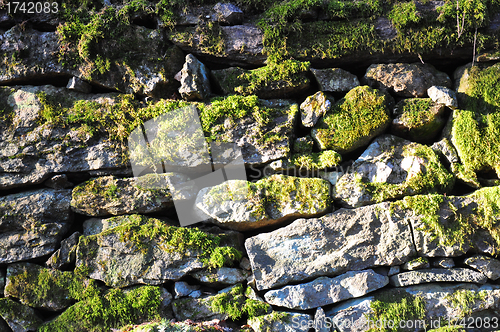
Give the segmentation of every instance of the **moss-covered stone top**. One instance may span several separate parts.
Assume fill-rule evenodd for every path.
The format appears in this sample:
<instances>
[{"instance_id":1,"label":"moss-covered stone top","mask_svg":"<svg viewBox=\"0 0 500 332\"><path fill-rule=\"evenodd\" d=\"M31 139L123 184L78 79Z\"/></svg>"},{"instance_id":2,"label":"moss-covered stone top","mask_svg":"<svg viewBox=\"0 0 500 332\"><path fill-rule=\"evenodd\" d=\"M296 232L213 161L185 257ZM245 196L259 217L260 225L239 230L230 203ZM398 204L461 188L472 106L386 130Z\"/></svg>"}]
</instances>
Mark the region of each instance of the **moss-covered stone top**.
<instances>
[{"instance_id":1,"label":"moss-covered stone top","mask_svg":"<svg viewBox=\"0 0 500 332\"><path fill-rule=\"evenodd\" d=\"M361 86L353 89L346 94L318 123L312 133L313 136L323 150L334 150L340 153L344 153L351 152L367 144L371 139L384 131L390 123L391 119L389 113L387 96L375 89L365 86Z\"/></svg>"}]
</instances>

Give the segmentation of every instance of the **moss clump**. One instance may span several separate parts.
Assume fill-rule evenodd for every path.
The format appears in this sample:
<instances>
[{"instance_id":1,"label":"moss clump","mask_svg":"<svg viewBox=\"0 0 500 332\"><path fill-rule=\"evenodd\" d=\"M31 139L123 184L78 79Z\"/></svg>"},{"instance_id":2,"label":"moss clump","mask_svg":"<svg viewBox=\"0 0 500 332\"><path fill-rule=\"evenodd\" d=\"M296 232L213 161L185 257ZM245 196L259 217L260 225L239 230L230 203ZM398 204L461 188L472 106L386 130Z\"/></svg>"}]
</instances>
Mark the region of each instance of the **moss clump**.
<instances>
[{"instance_id":1,"label":"moss clump","mask_svg":"<svg viewBox=\"0 0 500 332\"><path fill-rule=\"evenodd\" d=\"M457 290L452 294L447 296L446 299L451 302L452 306L459 310L460 313L458 318L462 318L468 316L473 312L474 307L479 301L480 305L484 303L487 293L484 291L477 292L469 290Z\"/></svg>"},{"instance_id":2,"label":"moss clump","mask_svg":"<svg viewBox=\"0 0 500 332\"><path fill-rule=\"evenodd\" d=\"M20 273L14 275L9 278L9 283L6 288L5 291L17 297L24 303L33 307L46 307L46 303L53 302L57 305L69 305L74 302L99 294L100 290L94 281L80 277L71 272L66 272L48 269L29 264L30 265L16 266Z\"/></svg>"},{"instance_id":3,"label":"moss clump","mask_svg":"<svg viewBox=\"0 0 500 332\"><path fill-rule=\"evenodd\" d=\"M400 111L402 113L401 120L405 125L409 129L417 129L421 127L429 122L434 118L435 114L430 110L432 103L431 99L413 98L405 99L402 103Z\"/></svg>"},{"instance_id":4,"label":"moss clump","mask_svg":"<svg viewBox=\"0 0 500 332\"><path fill-rule=\"evenodd\" d=\"M364 183L361 178L358 178L358 186L363 187L366 191L372 195L374 201L378 202L382 202L390 199L399 198L405 195L412 195L422 193L448 192L453 186L454 182L454 177L444 168L435 152L428 146L413 143L404 147L403 157L414 157L423 159L425 161L420 172L411 176L406 178L404 182L400 184L376 183Z\"/></svg>"},{"instance_id":5,"label":"moss clump","mask_svg":"<svg viewBox=\"0 0 500 332\"><path fill-rule=\"evenodd\" d=\"M223 32L218 23L211 21L206 22L201 22L194 28L189 28L182 31L175 31L171 33L171 38L180 43L184 43L191 47L195 48L206 54L220 56L225 54L225 40Z\"/></svg>"},{"instance_id":6,"label":"moss clump","mask_svg":"<svg viewBox=\"0 0 500 332\"><path fill-rule=\"evenodd\" d=\"M301 154L294 154L291 159L292 162L296 167L310 170L325 169L338 166L342 159L341 155L334 151L329 150L317 153Z\"/></svg>"},{"instance_id":7,"label":"moss clump","mask_svg":"<svg viewBox=\"0 0 500 332\"><path fill-rule=\"evenodd\" d=\"M344 153L352 151L368 143L370 139L379 134L388 126L390 122L389 111L387 107L387 97L379 91L366 86L361 86L353 89L346 94L319 122L315 129L313 129L313 136L318 142L322 150L334 150L340 153Z\"/></svg>"},{"instance_id":8,"label":"moss clump","mask_svg":"<svg viewBox=\"0 0 500 332\"><path fill-rule=\"evenodd\" d=\"M101 102L86 100L62 99L42 91L40 91L37 96L43 108L41 111L41 124L49 124L55 126L69 126L79 130L92 136L102 135L108 137L113 140L125 141L134 128L146 121L157 116L182 107L186 106L186 102L163 100L145 107L141 107L139 103L135 100L133 95L117 95L114 100Z\"/></svg>"},{"instance_id":9,"label":"moss clump","mask_svg":"<svg viewBox=\"0 0 500 332\"><path fill-rule=\"evenodd\" d=\"M467 79L460 82L460 86L458 91L464 93L460 95L460 104L463 109L455 110L454 114L452 132L452 141L455 146L462 161L466 171L470 172L487 171L493 169L500 176L500 134L500 98L496 92L500 87L500 82L499 65L496 65L483 69L476 67L466 69Z\"/></svg>"},{"instance_id":10,"label":"moss clump","mask_svg":"<svg viewBox=\"0 0 500 332\"><path fill-rule=\"evenodd\" d=\"M79 302L70 307L54 320L41 326L38 331L45 332L86 331L90 332L107 331L115 328L119 328L125 325L157 320L161 319L161 292L159 287L149 286L142 286L128 291L124 291L119 289L112 289L103 294L93 296Z\"/></svg>"},{"instance_id":11,"label":"moss clump","mask_svg":"<svg viewBox=\"0 0 500 332\"><path fill-rule=\"evenodd\" d=\"M13 118L14 114L14 108L8 102L8 98L14 91L15 90L9 87L0 87L0 123L1 121L3 127L10 124Z\"/></svg>"},{"instance_id":12,"label":"moss clump","mask_svg":"<svg viewBox=\"0 0 500 332\"><path fill-rule=\"evenodd\" d=\"M266 314L271 306L264 302L246 298L244 294L244 289L242 285L238 284L229 291L214 296L210 301L211 310L215 312L227 314L232 320L236 320L244 316L251 318Z\"/></svg>"},{"instance_id":13,"label":"moss clump","mask_svg":"<svg viewBox=\"0 0 500 332\"><path fill-rule=\"evenodd\" d=\"M370 329L368 331L374 332L377 331L402 331L404 330L399 328L401 322L413 320L419 320L425 318L425 302L420 296L413 296L405 292L401 292L400 294L383 294L386 296L380 296L369 304L372 312L368 317ZM390 321L394 323L392 328L387 326L381 329L376 326L376 322L388 322Z\"/></svg>"},{"instance_id":14,"label":"moss clump","mask_svg":"<svg viewBox=\"0 0 500 332\"><path fill-rule=\"evenodd\" d=\"M489 231L490 234L500 247L500 229L499 225L500 219L500 186L495 186L497 187L484 188L474 192L471 196L478 202L478 206L474 214L470 215L469 217L474 224Z\"/></svg>"},{"instance_id":15,"label":"moss clump","mask_svg":"<svg viewBox=\"0 0 500 332\"><path fill-rule=\"evenodd\" d=\"M203 232L196 228L191 228L170 226L157 219L138 216L127 223L104 232L95 236L104 236L109 233L115 233L119 235L121 241L132 244L141 250L148 250L151 246L152 241L156 242L164 251L181 253L185 255L192 255L191 251L196 251L199 255L205 265L209 267L221 267L225 265L232 265L234 261L239 261L243 254L233 247L220 246L222 236L218 236L208 233Z\"/></svg>"},{"instance_id":16,"label":"moss clump","mask_svg":"<svg viewBox=\"0 0 500 332\"><path fill-rule=\"evenodd\" d=\"M419 23L422 18L420 14L417 11L415 3L412 1L410 2L395 3L393 7L388 16L394 26L399 30L401 30L411 24Z\"/></svg>"}]
</instances>

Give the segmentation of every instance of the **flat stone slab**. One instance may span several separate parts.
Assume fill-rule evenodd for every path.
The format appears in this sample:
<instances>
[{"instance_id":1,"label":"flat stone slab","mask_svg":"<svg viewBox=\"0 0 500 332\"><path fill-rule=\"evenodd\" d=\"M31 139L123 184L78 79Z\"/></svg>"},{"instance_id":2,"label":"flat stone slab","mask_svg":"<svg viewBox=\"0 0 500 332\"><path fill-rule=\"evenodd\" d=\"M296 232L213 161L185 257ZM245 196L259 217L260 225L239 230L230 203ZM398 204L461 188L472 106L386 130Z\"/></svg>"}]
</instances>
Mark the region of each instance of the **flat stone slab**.
<instances>
[{"instance_id":1,"label":"flat stone slab","mask_svg":"<svg viewBox=\"0 0 500 332\"><path fill-rule=\"evenodd\" d=\"M410 227L405 220L391 217L389 203L381 203L355 209L341 209L335 212L316 219L300 219L287 226L268 233L264 233L248 238L245 244L255 277L257 289L261 290L322 276L332 276L339 275L348 271L359 270L381 265L389 266L403 264L416 254L411 237Z\"/></svg>"},{"instance_id":2,"label":"flat stone slab","mask_svg":"<svg viewBox=\"0 0 500 332\"><path fill-rule=\"evenodd\" d=\"M433 268L431 269L426 269L404 272L390 277L390 283L396 287L400 287L433 282L466 282L482 284L486 283L487 277L481 273L470 269L462 268L443 269L441 268Z\"/></svg>"},{"instance_id":3,"label":"flat stone slab","mask_svg":"<svg viewBox=\"0 0 500 332\"><path fill-rule=\"evenodd\" d=\"M334 278L321 277L313 281L308 283L284 287L280 289L269 291L264 295L266 302L276 306L285 307L292 309L305 310L319 307L342 301L350 298L359 297L383 287L389 283L389 277L375 273L372 269L363 271L351 271Z\"/></svg>"}]
</instances>

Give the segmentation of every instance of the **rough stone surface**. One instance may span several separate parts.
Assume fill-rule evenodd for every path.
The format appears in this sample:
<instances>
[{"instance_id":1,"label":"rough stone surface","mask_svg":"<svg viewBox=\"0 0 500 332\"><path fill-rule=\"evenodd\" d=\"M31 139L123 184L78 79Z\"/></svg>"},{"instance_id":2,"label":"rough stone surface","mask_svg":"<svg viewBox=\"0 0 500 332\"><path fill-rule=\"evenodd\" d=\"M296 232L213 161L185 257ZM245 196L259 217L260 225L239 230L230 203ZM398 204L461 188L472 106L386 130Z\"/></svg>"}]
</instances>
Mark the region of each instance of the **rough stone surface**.
<instances>
[{"instance_id":1,"label":"rough stone surface","mask_svg":"<svg viewBox=\"0 0 500 332\"><path fill-rule=\"evenodd\" d=\"M428 324L437 317L462 317L466 315L469 317L477 317L485 314L488 316L496 315L500 307L500 303L497 298L500 293L500 287L497 285L485 285L479 286L474 284L464 283L456 284L437 283L433 284L417 285L408 287L385 290L380 292L375 295L346 301L334 307L326 312L327 317L330 318L340 332L360 332L368 330L368 317L373 313L370 307L371 303L376 300L385 301L389 299L393 304L404 296L418 296L422 298L424 302L425 312L425 323ZM463 295L471 296L472 300L466 307L460 304L453 304L455 296L465 296ZM350 324L346 324L347 320Z\"/></svg>"},{"instance_id":2,"label":"rough stone surface","mask_svg":"<svg viewBox=\"0 0 500 332\"><path fill-rule=\"evenodd\" d=\"M92 86L83 80L76 77L72 77L68 82L66 88L70 90L73 90L77 92L86 93L90 93L92 89Z\"/></svg>"},{"instance_id":3,"label":"rough stone surface","mask_svg":"<svg viewBox=\"0 0 500 332\"><path fill-rule=\"evenodd\" d=\"M184 65L181 71L181 87L179 88L179 92L184 99L191 100L203 100L210 96L211 92L210 84L209 80L210 74L209 70L194 56L191 54L187 54Z\"/></svg>"},{"instance_id":4,"label":"rough stone surface","mask_svg":"<svg viewBox=\"0 0 500 332\"><path fill-rule=\"evenodd\" d=\"M448 88L440 86L431 86L427 91L428 96L437 104L442 104L452 109L458 108L458 103L456 93L452 90Z\"/></svg>"},{"instance_id":5,"label":"rough stone surface","mask_svg":"<svg viewBox=\"0 0 500 332\"><path fill-rule=\"evenodd\" d=\"M427 99L417 98L412 98L410 99L404 99L397 104L394 109L395 118L393 119L390 130L394 135L417 142L426 143L430 143L438 136L445 125L446 121L445 114L446 107L441 104L432 104L428 98L429 106L424 108L417 108L411 105L419 102L421 103Z\"/></svg>"},{"instance_id":6,"label":"rough stone surface","mask_svg":"<svg viewBox=\"0 0 500 332\"><path fill-rule=\"evenodd\" d=\"M455 264L453 258L442 258L435 260L432 264L433 267L444 268L450 269L451 268L455 267Z\"/></svg>"},{"instance_id":7,"label":"rough stone surface","mask_svg":"<svg viewBox=\"0 0 500 332\"><path fill-rule=\"evenodd\" d=\"M75 187L72 192L71 206L75 212L89 216L106 216L139 213L150 213L164 210L173 206L173 201L172 196L168 188L151 190L147 187L148 175L137 178L117 178L113 176L100 177L86 182ZM172 182L181 183L189 181L188 177L181 174L166 173L162 174L168 179L167 183ZM188 199L192 197L185 197Z\"/></svg>"},{"instance_id":8,"label":"rough stone surface","mask_svg":"<svg viewBox=\"0 0 500 332\"><path fill-rule=\"evenodd\" d=\"M0 316L8 325L13 332L21 332L36 331L37 329L43 322L34 309L31 308L18 303L8 298L2 298L0 301Z\"/></svg>"},{"instance_id":9,"label":"rough stone surface","mask_svg":"<svg viewBox=\"0 0 500 332\"><path fill-rule=\"evenodd\" d=\"M223 268L219 268L206 271L199 271L189 274L194 278L200 283L209 285L213 287L220 287L224 286L233 285L244 282L250 274L245 271L235 268L221 267Z\"/></svg>"},{"instance_id":10,"label":"rough stone surface","mask_svg":"<svg viewBox=\"0 0 500 332\"><path fill-rule=\"evenodd\" d=\"M169 97L177 86L172 77L182 68L183 58L182 51L176 47L168 47L162 36L158 31L135 25L128 26L115 37L123 40L122 44L127 46L127 52L134 55L135 61L124 62L122 58L115 61L111 60L109 70L102 74L95 68L95 64L84 61L75 68L63 66L57 56L61 47L56 32L42 32L18 25L0 35L0 47L3 51L5 57L11 59L21 52L24 56L16 63L4 62L0 65L0 82L7 83L13 83L17 80L25 80L41 78L72 76L79 78L84 78L90 82L111 89L116 89L126 93L134 93L159 97ZM116 57L117 49L115 39L100 40L101 57Z\"/></svg>"},{"instance_id":11,"label":"rough stone surface","mask_svg":"<svg viewBox=\"0 0 500 332\"><path fill-rule=\"evenodd\" d=\"M427 89L433 86L451 87L451 80L445 73L438 71L431 65L418 63L409 64L403 63L397 63L395 64L374 64L369 66L364 77L365 81L371 86L376 88L387 89L402 97L425 97L427 93Z\"/></svg>"},{"instance_id":12,"label":"rough stone surface","mask_svg":"<svg viewBox=\"0 0 500 332\"><path fill-rule=\"evenodd\" d=\"M390 276L400 273L401 267L399 266L391 266L388 272L388 276Z\"/></svg>"},{"instance_id":13,"label":"rough stone surface","mask_svg":"<svg viewBox=\"0 0 500 332\"><path fill-rule=\"evenodd\" d=\"M167 251L163 249L165 245L164 241L169 239L163 231L158 230L159 234L155 239L133 243L132 239L123 238L123 234L128 234L127 228L131 227L137 231L140 227L157 229L163 224L166 228L165 232L172 231L171 226L166 225L160 220L135 215L135 216L114 217L128 219L128 222L122 222L120 226L108 229L102 233L86 237L84 241L80 241L78 246L76 266L86 267L90 268L89 278L101 280L111 287L122 287L135 284L143 284L156 285L161 284L168 280L177 280L186 275L203 267L202 259L205 252L200 248ZM213 233L221 236L221 246L228 245L239 248L239 235L234 232L222 232L214 228Z\"/></svg>"},{"instance_id":14,"label":"rough stone surface","mask_svg":"<svg viewBox=\"0 0 500 332\"><path fill-rule=\"evenodd\" d=\"M257 288L261 290L326 275L338 275L351 270L360 270L378 265L397 265L406 262L415 252L408 223L402 220L391 217L388 202L355 209L342 209L317 219L300 219L287 226L269 233L264 233L248 238L245 243L256 281ZM304 266L308 267L305 271Z\"/></svg>"},{"instance_id":15,"label":"rough stone surface","mask_svg":"<svg viewBox=\"0 0 500 332\"><path fill-rule=\"evenodd\" d=\"M55 100L67 102L86 101L96 102L102 105L112 104L116 102L118 94L106 94L90 95L72 92L62 88L46 85L44 86L24 86L0 87L0 93L6 94L5 98L14 115L10 126L5 122L0 122L0 189L8 189L41 183L47 179L54 173L98 171L107 172L115 171L121 167L125 166L123 158L124 147L118 142L111 142L103 137L90 135L69 127L39 125L43 108L38 94L42 93Z\"/></svg>"},{"instance_id":16,"label":"rough stone surface","mask_svg":"<svg viewBox=\"0 0 500 332\"><path fill-rule=\"evenodd\" d=\"M321 277L311 282L292 286L286 286L280 289L268 291L264 296L267 303L281 307L300 310L305 310L335 303L354 297L359 297L383 287L389 283L389 278L376 273L372 270L367 270L363 271L350 271L334 278Z\"/></svg>"},{"instance_id":17,"label":"rough stone surface","mask_svg":"<svg viewBox=\"0 0 500 332\"><path fill-rule=\"evenodd\" d=\"M200 288L200 285L189 285L187 282L181 281L177 282L175 282L174 287L175 299L177 299L181 297L184 297L189 295Z\"/></svg>"},{"instance_id":18,"label":"rough stone surface","mask_svg":"<svg viewBox=\"0 0 500 332\"><path fill-rule=\"evenodd\" d=\"M432 149L438 153L446 158L446 160L451 164L460 162L457 152L453 146L449 141L447 138L444 138L439 141L434 143L431 147Z\"/></svg>"},{"instance_id":19,"label":"rough stone surface","mask_svg":"<svg viewBox=\"0 0 500 332\"><path fill-rule=\"evenodd\" d=\"M326 212L332 207L329 202L329 185L327 181L321 179L301 178L282 175L273 175L253 183L241 180L229 180L218 186L205 188L200 191L196 200L196 207L211 217L215 219L217 224L240 231L261 228L267 226L281 223L292 218L317 216Z\"/></svg>"},{"instance_id":20,"label":"rough stone surface","mask_svg":"<svg viewBox=\"0 0 500 332\"><path fill-rule=\"evenodd\" d=\"M497 280L500 276L500 261L496 259L485 256L478 255L468 258L463 262L467 265L479 271L485 275L492 280Z\"/></svg>"},{"instance_id":21,"label":"rough stone surface","mask_svg":"<svg viewBox=\"0 0 500 332\"><path fill-rule=\"evenodd\" d=\"M0 197L0 237L0 263L8 263L35 258L50 254L56 250L62 237L70 226L73 220L69 206L70 198L70 190L63 190L41 189Z\"/></svg>"},{"instance_id":22,"label":"rough stone surface","mask_svg":"<svg viewBox=\"0 0 500 332\"><path fill-rule=\"evenodd\" d=\"M194 298L184 298L173 300L172 305L173 310L175 318L180 321L188 320L188 319L196 321L203 320L208 320L217 319L224 320L228 318L227 314L223 314L219 313L213 311L211 307L211 302L215 296L204 296L206 297Z\"/></svg>"},{"instance_id":23,"label":"rough stone surface","mask_svg":"<svg viewBox=\"0 0 500 332\"><path fill-rule=\"evenodd\" d=\"M487 282L487 277L483 274L470 269L460 268L444 269L436 268L404 272L390 277L390 283L397 287L401 287L425 283L440 282L467 282L483 284Z\"/></svg>"},{"instance_id":24,"label":"rough stone surface","mask_svg":"<svg viewBox=\"0 0 500 332\"><path fill-rule=\"evenodd\" d=\"M323 92L319 91L313 95L306 98L304 102L300 105L301 117L301 122L304 127L314 127L319 118L325 114L331 107L332 103Z\"/></svg>"},{"instance_id":25,"label":"rough stone surface","mask_svg":"<svg viewBox=\"0 0 500 332\"><path fill-rule=\"evenodd\" d=\"M330 92L346 92L360 85L358 78L354 75L344 70L339 68L319 69L312 69L311 67L311 71L315 77L319 85L321 91Z\"/></svg>"},{"instance_id":26,"label":"rough stone surface","mask_svg":"<svg viewBox=\"0 0 500 332\"><path fill-rule=\"evenodd\" d=\"M241 24L244 15L241 9L235 5L231 3L218 3L214 6L214 10L216 13L218 21L226 24L233 25Z\"/></svg>"},{"instance_id":27,"label":"rough stone surface","mask_svg":"<svg viewBox=\"0 0 500 332\"><path fill-rule=\"evenodd\" d=\"M357 207L383 200L398 198L408 195L425 192L427 190L447 191L453 183L453 177L442 165L432 150L420 144L408 141L392 135L382 135L375 139L353 164L350 171L342 175L336 182L334 198L338 199L341 205L347 207ZM448 180L442 184L436 184L434 188L427 188L423 187L417 188L411 184L412 178L433 179L437 170ZM418 149L428 149L429 159L417 153ZM436 160L432 172L428 170L433 156ZM380 185L378 189L370 189L370 186ZM383 191L390 186L391 191Z\"/></svg>"},{"instance_id":28,"label":"rough stone surface","mask_svg":"<svg viewBox=\"0 0 500 332\"><path fill-rule=\"evenodd\" d=\"M425 269L430 268L430 264L428 259L420 257L421 258L414 259L410 261L403 264L402 269L406 271L409 271L421 269Z\"/></svg>"},{"instance_id":29,"label":"rough stone surface","mask_svg":"<svg viewBox=\"0 0 500 332\"><path fill-rule=\"evenodd\" d=\"M46 265L51 268L58 269L64 268L70 265L75 263L76 259L76 249L81 233L76 232L67 238L61 241L61 247L47 260Z\"/></svg>"},{"instance_id":30,"label":"rough stone surface","mask_svg":"<svg viewBox=\"0 0 500 332\"><path fill-rule=\"evenodd\" d=\"M328 323L326 319L326 316L324 311L321 307L316 310L316 312L314 318L314 324L315 332L330 332L331 328Z\"/></svg>"},{"instance_id":31,"label":"rough stone surface","mask_svg":"<svg viewBox=\"0 0 500 332\"><path fill-rule=\"evenodd\" d=\"M287 312L273 312L272 314L256 317L248 320L248 323L252 328L255 332L264 332L268 331L279 332L305 332L309 331L309 322L313 319L311 315L301 313Z\"/></svg>"}]
</instances>

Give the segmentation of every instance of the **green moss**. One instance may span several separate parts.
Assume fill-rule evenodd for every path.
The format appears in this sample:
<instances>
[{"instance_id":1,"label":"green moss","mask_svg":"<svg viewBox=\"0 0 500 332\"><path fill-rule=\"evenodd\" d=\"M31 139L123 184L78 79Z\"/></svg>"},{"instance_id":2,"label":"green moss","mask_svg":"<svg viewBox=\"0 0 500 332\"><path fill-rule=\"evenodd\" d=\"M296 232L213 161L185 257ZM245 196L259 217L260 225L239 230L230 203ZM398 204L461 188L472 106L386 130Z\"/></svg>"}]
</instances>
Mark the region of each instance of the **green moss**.
<instances>
[{"instance_id":1,"label":"green moss","mask_svg":"<svg viewBox=\"0 0 500 332\"><path fill-rule=\"evenodd\" d=\"M161 298L161 292L159 287L149 286L142 286L128 291L124 291L119 289L112 289L104 294L90 297L77 303L70 307L59 316L53 320L41 326L38 331L45 332L87 331L91 332L106 331L129 324L136 324L145 321L152 321L160 319Z\"/></svg>"},{"instance_id":2,"label":"green moss","mask_svg":"<svg viewBox=\"0 0 500 332\"><path fill-rule=\"evenodd\" d=\"M478 202L478 206L474 214L469 216L474 224L489 231L491 235L500 247L500 228L498 225L500 218L500 186L496 187L484 188L474 192L471 196Z\"/></svg>"},{"instance_id":3,"label":"green moss","mask_svg":"<svg viewBox=\"0 0 500 332\"><path fill-rule=\"evenodd\" d=\"M26 330L35 330L43 321L36 315L32 309L17 302L16 302L9 298L0 298L0 316L6 321L17 321L22 320L23 324L22 327Z\"/></svg>"},{"instance_id":4,"label":"green moss","mask_svg":"<svg viewBox=\"0 0 500 332\"><path fill-rule=\"evenodd\" d=\"M499 66L495 65L482 70L476 66L465 70L468 75L466 82L460 82L459 92L463 92L460 96L460 104L463 109L454 111L452 133L452 141L456 148L467 172L474 172L494 169L499 176L500 174L500 132L500 98L496 92L500 87L500 81Z\"/></svg>"},{"instance_id":5,"label":"green moss","mask_svg":"<svg viewBox=\"0 0 500 332\"><path fill-rule=\"evenodd\" d=\"M473 312L474 307L479 303L481 305L484 301L486 297L487 293L485 291L475 292L468 290L457 290L452 294L447 296L446 299L451 302L452 306L459 311L459 316L455 318L461 318L465 317L469 315Z\"/></svg>"},{"instance_id":6,"label":"green moss","mask_svg":"<svg viewBox=\"0 0 500 332\"><path fill-rule=\"evenodd\" d=\"M391 11L388 16L394 26L399 30L411 24L415 24L420 22L421 18L420 14L417 11L415 3L412 1L410 2L395 3Z\"/></svg>"},{"instance_id":7,"label":"green moss","mask_svg":"<svg viewBox=\"0 0 500 332\"><path fill-rule=\"evenodd\" d=\"M14 89L13 89L9 87L0 87L0 123L1 121L3 127L10 124L13 118L14 114L14 107L9 104L8 101L9 96L14 92Z\"/></svg>"},{"instance_id":8,"label":"green moss","mask_svg":"<svg viewBox=\"0 0 500 332\"><path fill-rule=\"evenodd\" d=\"M322 149L334 150L340 153L348 152L359 147L361 141L368 143L369 139L386 128L390 121L389 112L386 105L387 103L386 96L380 92L367 86L361 86L353 89L346 94L320 121L315 129L313 129L313 134L320 145Z\"/></svg>"},{"instance_id":9,"label":"green moss","mask_svg":"<svg viewBox=\"0 0 500 332\"><path fill-rule=\"evenodd\" d=\"M341 155L334 151L329 150L317 153L301 154L296 154L292 155L291 161L295 166L300 168L312 170L321 169L325 169L338 166L342 159Z\"/></svg>"},{"instance_id":10,"label":"green moss","mask_svg":"<svg viewBox=\"0 0 500 332\"><path fill-rule=\"evenodd\" d=\"M384 294L387 296L380 296L369 304L372 312L368 317L369 322L370 321L374 323L369 325L374 327L376 322L386 322L391 321L394 323L393 328L386 327L385 329L379 329L375 327L368 330L372 332L377 331L404 331L399 328L401 322L406 321L423 319L425 316L425 304L423 299L418 296L413 296L405 292L398 294Z\"/></svg>"},{"instance_id":11,"label":"green moss","mask_svg":"<svg viewBox=\"0 0 500 332\"><path fill-rule=\"evenodd\" d=\"M421 127L429 122L433 119L435 115L430 110L432 103L431 99L414 98L405 99L402 103L402 109L400 110L402 114L401 121L410 129L417 129Z\"/></svg>"},{"instance_id":12,"label":"green moss","mask_svg":"<svg viewBox=\"0 0 500 332\"><path fill-rule=\"evenodd\" d=\"M307 137L300 138L296 140L295 140L294 144L293 151L298 154L307 154L312 153L313 149L314 143L311 137L307 135Z\"/></svg>"},{"instance_id":13,"label":"green moss","mask_svg":"<svg viewBox=\"0 0 500 332\"><path fill-rule=\"evenodd\" d=\"M212 311L219 313L227 314L232 320L236 320L244 316L251 318L266 314L271 305L264 302L250 299L245 297L243 285L239 284L235 286L228 292L218 294L211 299L210 304Z\"/></svg>"},{"instance_id":14,"label":"green moss","mask_svg":"<svg viewBox=\"0 0 500 332\"><path fill-rule=\"evenodd\" d=\"M463 332L467 331L463 328L458 326L444 326L437 329L428 330L428 332Z\"/></svg>"}]
</instances>

